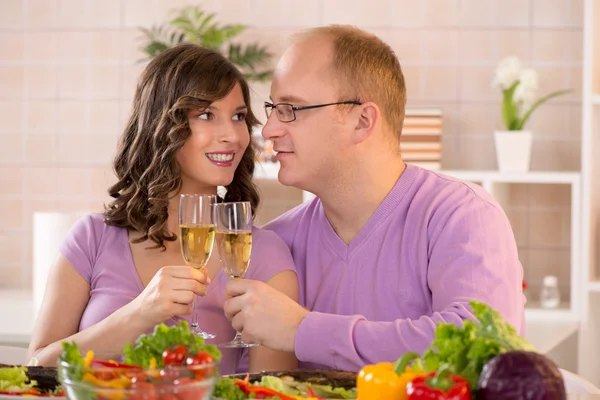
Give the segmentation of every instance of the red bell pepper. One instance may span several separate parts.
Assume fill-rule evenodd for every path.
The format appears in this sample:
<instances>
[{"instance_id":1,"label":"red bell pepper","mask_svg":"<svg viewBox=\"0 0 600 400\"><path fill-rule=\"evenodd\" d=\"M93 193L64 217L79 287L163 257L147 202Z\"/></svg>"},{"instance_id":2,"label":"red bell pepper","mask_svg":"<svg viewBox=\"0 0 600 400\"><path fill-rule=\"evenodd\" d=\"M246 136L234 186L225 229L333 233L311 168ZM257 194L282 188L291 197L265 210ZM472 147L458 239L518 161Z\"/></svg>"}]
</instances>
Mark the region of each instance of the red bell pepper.
<instances>
[{"instance_id":1,"label":"red bell pepper","mask_svg":"<svg viewBox=\"0 0 600 400\"><path fill-rule=\"evenodd\" d=\"M450 374L450 370L447 366L443 366L439 371L431 373L425 376L421 376L408 383L407 390L408 400L471 400L472 397L469 382L463 377L459 375Z\"/></svg>"},{"instance_id":2,"label":"red bell pepper","mask_svg":"<svg viewBox=\"0 0 600 400\"><path fill-rule=\"evenodd\" d=\"M142 368L138 366L136 366L129 364L117 363L119 362L112 361L92 360L91 362L91 366L117 368L142 370Z\"/></svg>"},{"instance_id":3,"label":"red bell pepper","mask_svg":"<svg viewBox=\"0 0 600 400\"><path fill-rule=\"evenodd\" d=\"M244 381L240 380L237 380L233 383L237 386L247 395L254 394L256 398L268 398L276 396L282 400L295 400L294 398L281 393L269 388L260 386L256 386L249 383L248 376Z\"/></svg>"}]
</instances>

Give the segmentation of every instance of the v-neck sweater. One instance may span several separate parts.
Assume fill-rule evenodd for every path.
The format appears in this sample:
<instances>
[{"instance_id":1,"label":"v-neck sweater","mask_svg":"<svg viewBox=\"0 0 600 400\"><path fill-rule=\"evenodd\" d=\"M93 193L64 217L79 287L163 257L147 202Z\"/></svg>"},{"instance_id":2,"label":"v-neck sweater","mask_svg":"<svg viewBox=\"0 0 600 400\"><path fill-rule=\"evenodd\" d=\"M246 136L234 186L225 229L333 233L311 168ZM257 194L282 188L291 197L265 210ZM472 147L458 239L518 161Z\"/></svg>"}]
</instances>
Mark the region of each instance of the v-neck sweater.
<instances>
[{"instance_id":1,"label":"v-neck sweater","mask_svg":"<svg viewBox=\"0 0 600 400\"><path fill-rule=\"evenodd\" d=\"M522 291L523 270L510 224L503 210L490 194L478 186L409 164L389 193L353 240L348 245L337 235L328 220L321 201L316 198L295 208L263 227L275 231L288 245L293 255L300 285L300 301L310 312L300 325L295 337L295 353L303 367L332 368L356 371L366 364L384 361L394 361L407 351L423 352L430 344L437 324L446 322L460 325L466 319L475 319L468 302L472 300L482 301L495 309L522 334L524 330L524 310L525 298Z\"/></svg>"}]
</instances>

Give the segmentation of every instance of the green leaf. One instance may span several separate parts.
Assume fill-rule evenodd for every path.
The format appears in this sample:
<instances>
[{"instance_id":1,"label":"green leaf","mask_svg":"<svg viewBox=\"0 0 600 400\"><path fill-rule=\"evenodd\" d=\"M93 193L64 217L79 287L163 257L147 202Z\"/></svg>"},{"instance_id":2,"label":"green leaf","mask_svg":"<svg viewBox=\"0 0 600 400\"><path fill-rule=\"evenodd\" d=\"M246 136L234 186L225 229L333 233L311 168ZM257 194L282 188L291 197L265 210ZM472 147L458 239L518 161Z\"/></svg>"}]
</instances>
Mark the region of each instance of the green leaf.
<instances>
[{"instance_id":1,"label":"green leaf","mask_svg":"<svg viewBox=\"0 0 600 400\"><path fill-rule=\"evenodd\" d=\"M272 78L272 71L268 63L273 56L266 47L256 44L249 44L244 47L240 45L225 45L245 30L247 26L240 24L222 25L215 21L216 17L215 13L206 13L198 6L189 6L171 11L173 17L164 25L153 26L149 28L140 28L145 43L140 49L146 54L148 60L153 58L167 49L181 43L193 43L217 50L223 54L239 68L247 79L252 80L264 81Z\"/></svg>"},{"instance_id":2,"label":"green leaf","mask_svg":"<svg viewBox=\"0 0 600 400\"><path fill-rule=\"evenodd\" d=\"M172 348L177 345L185 345L190 353L195 353L199 351L207 351L216 360L221 359L221 352L214 346L205 344L203 338L190 331L187 321L181 320L179 326L174 326L170 327L162 323L156 326L151 335L141 335L133 345L128 344L123 352L125 357L125 363L141 366L145 368L149 367L151 361L154 357L158 367L163 367L162 355L164 350Z\"/></svg>"},{"instance_id":3,"label":"green leaf","mask_svg":"<svg viewBox=\"0 0 600 400\"><path fill-rule=\"evenodd\" d=\"M476 387L482 367L491 359L497 355L510 350L523 350L534 351L533 346L517 334L514 328L504 320L499 313L483 303L471 300L470 304L477 321L465 320L462 327L447 323L438 323L430 348L422 355L426 371L436 371L442 366L448 364L453 372L464 376L470 383L472 387Z\"/></svg>"},{"instance_id":4,"label":"green leaf","mask_svg":"<svg viewBox=\"0 0 600 400\"><path fill-rule=\"evenodd\" d=\"M571 88L566 90L562 90L553 92L537 100L524 115L522 119L519 121L517 126L515 130L522 130L525 124L535 109L550 99L573 91Z\"/></svg>"}]
</instances>

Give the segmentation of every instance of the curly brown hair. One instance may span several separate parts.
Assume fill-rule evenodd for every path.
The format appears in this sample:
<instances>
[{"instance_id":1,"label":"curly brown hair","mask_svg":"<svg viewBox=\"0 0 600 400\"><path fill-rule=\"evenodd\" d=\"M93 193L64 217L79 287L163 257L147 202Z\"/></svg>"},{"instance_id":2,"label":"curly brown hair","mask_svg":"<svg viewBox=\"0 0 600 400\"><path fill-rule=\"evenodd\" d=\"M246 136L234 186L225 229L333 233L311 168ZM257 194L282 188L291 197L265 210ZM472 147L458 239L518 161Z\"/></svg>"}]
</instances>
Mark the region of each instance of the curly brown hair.
<instances>
[{"instance_id":1,"label":"curly brown hair","mask_svg":"<svg viewBox=\"0 0 600 400\"><path fill-rule=\"evenodd\" d=\"M246 122L250 135L250 142L234 175L232 182L227 186L224 201L250 201L254 213L260 201L258 191L252 180L255 164L255 145L252 139L252 128L260 123L250 108L250 89L242 73L226 58L217 51L193 44L182 44L169 49L157 56L147 65L138 82L133 102L133 109L119 143L113 165L118 181L107 190L114 199L104 210L105 224L137 231L142 235L131 241L136 244L151 239L156 245L151 247L166 250L165 241L175 241L177 236L166 229L169 199L181 189L180 169L175 157L191 134L188 121L188 112L192 110L203 110L212 103L225 97L236 84L240 84L248 111Z\"/></svg>"}]
</instances>

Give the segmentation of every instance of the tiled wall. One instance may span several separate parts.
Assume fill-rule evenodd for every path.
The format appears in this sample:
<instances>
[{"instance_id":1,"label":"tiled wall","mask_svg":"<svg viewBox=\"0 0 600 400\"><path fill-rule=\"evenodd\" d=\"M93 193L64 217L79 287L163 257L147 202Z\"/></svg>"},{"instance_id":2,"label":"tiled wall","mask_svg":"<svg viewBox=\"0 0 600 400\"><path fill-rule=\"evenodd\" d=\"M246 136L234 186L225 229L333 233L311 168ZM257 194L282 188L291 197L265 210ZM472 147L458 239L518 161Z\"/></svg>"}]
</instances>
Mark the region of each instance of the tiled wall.
<instances>
[{"instance_id":1,"label":"tiled wall","mask_svg":"<svg viewBox=\"0 0 600 400\"><path fill-rule=\"evenodd\" d=\"M393 46L401 60L408 84L409 106L437 106L444 110L443 166L450 169L496 169L492 131L500 127L499 92L489 87L495 65L502 56L517 55L540 72L541 92L570 87L576 91L539 109L530 124L535 133L532 168L536 170L578 170L580 166L580 101L582 46L582 0L226 0L198 1L152 0L1 0L0 5L0 287L31 285L32 214L37 211L99 210L106 197L105 190L111 180L109 162L128 111L136 78L142 68L138 27L165 21L168 9L186 4L200 4L208 11L216 12L221 22L249 24L242 40L258 40L280 55L290 34L298 29L328 23L352 23L376 33ZM512 219L533 296L537 292L539 279L546 273L558 273L565 295L568 290L568 231L569 205L568 188L514 186L507 212ZM265 202L259 219L266 221L300 202L300 191L271 182L262 182ZM257 113L261 117L260 102L268 96L268 84L254 84Z\"/></svg>"}]
</instances>

